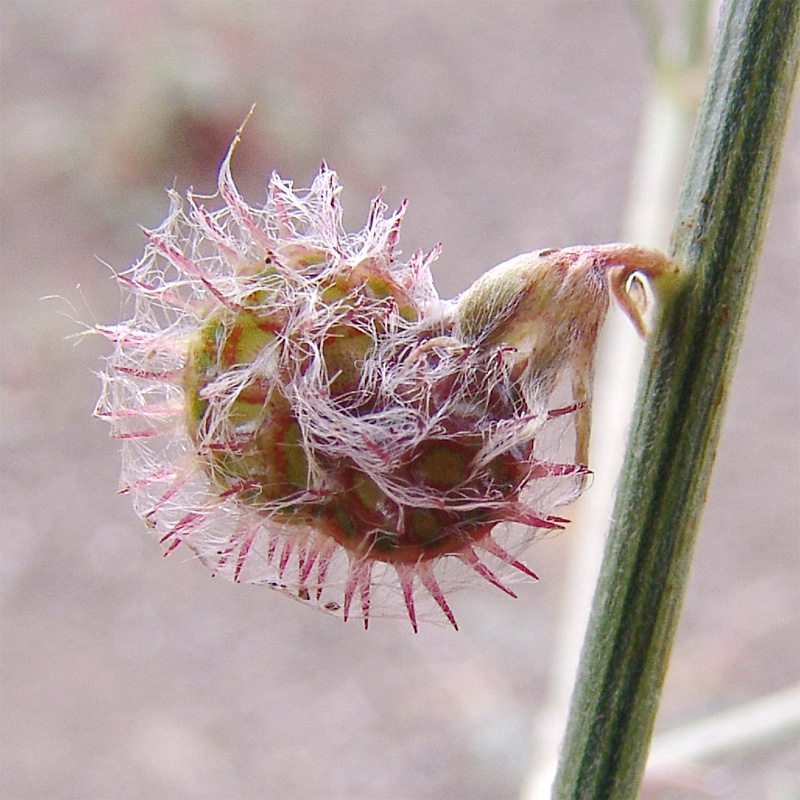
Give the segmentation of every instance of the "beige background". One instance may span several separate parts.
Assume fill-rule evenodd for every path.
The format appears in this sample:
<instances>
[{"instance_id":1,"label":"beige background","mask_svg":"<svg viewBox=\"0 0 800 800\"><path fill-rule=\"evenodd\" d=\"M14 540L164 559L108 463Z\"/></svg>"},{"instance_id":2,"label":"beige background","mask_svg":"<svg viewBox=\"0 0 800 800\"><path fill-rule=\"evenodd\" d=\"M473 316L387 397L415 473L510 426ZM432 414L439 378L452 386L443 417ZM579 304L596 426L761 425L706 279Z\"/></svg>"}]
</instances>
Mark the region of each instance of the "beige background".
<instances>
[{"instance_id":1,"label":"beige background","mask_svg":"<svg viewBox=\"0 0 800 800\"><path fill-rule=\"evenodd\" d=\"M515 798L528 766L533 730L545 696L570 532L538 543L527 559L542 579L512 600L492 590L464 592L453 601L462 632L427 626L415 637L403 622L376 621L369 633L300 606L268 590L220 583L180 551L166 560L117 489L119 456L105 424L90 418L99 383L92 375L107 347L97 338L67 341L85 323L115 321L120 293L103 261L121 270L138 256L144 243L136 225L155 226L166 213L165 185L209 190L228 141L252 102L259 103L235 162L235 174L245 195L258 202L271 168L305 186L323 158L341 174L348 227L361 226L372 194L386 184L388 203L411 200L401 241L404 251L444 243L435 274L442 295L454 295L486 268L517 253L542 247L615 240L620 233L647 82L645 37L628 2L160 2L3 0L2 13L2 627L1 795L8 800L59 798L464 798ZM796 682L800 650L798 404L798 198L800 194L800 117L795 113L687 598L659 721L665 730ZM723 798L795 798L800 753L781 743L713 762L700 777ZM670 784L650 791L657 800L703 797L701 785Z\"/></svg>"}]
</instances>

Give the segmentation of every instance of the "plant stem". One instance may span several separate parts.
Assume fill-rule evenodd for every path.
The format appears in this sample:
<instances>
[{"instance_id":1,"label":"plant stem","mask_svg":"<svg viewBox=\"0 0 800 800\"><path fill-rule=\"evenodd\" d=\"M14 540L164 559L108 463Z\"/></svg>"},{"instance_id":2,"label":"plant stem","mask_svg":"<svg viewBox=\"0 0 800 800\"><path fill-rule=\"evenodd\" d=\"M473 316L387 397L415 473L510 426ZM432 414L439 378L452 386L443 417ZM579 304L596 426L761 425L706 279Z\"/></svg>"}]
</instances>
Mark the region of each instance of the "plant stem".
<instances>
[{"instance_id":1,"label":"plant stem","mask_svg":"<svg viewBox=\"0 0 800 800\"><path fill-rule=\"evenodd\" d=\"M582 643L590 614L593 591L599 575L608 525L612 516L615 489L624 456L626 434L632 415L635 392L645 346L622 313L610 312L598 340L592 408L593 420L589 462L594 473L591 487L570 510L569 554L561 589L561 604L546 701L536 710L531 767L520 794L521 800L545 800L550 797L558 760L558 752L569 711L570 696L576 676ZM700 101L702 85L697 87L696 74L705 75L709 55L711 20L697 13L698 8L707 11L707 0L693 0L684 11L691 9L673 37L681 52L673 58L664 43L667 35L653 11L653 2L638 0L647 23L645 31L654 53L638 143L631 170L631 179L621 239L666 250L682 172ZM687 45L698 41L708 42L705 48Z\"/></svg>"},{"instance_id":2,"label":"plant stem","mask_svg":"<svg viewBox=\"0 0 800 800\"><path fill-rule=\"evenodd\" d=\"M648 765L648 774L651 767L656 771L680 768L719 756L728 756L732 753L765 746L773 741L780 742L800 735L800 683L770 695L765 696L655 737Z\"/></svg>"},{"instance_id":3,"label":"plant stem","mask_svg":"<svg viewBox=\"0 0 800 800\"><path fill-rule=\"evenodd\" d=\"M672 255L685 271L684 281L664 300L661 318L649 345L612 526L595 598L553 794L559 800L628 800L637 796L686 582L701 509L706 493L724 409L762 239L800 54L800 4L793 0L731 0L724 7L671 242Z\"/></svg>"}]
</instances>

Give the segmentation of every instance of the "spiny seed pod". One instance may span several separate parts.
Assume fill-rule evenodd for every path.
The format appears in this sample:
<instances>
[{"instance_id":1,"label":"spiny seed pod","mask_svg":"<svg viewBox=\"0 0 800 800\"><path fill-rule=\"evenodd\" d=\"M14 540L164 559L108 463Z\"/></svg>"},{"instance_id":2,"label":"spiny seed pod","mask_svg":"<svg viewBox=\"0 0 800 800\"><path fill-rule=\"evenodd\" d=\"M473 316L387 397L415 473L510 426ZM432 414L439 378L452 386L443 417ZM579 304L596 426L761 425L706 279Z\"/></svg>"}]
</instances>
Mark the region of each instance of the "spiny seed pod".
<instances>
[{"instance_id":1,"label":"spiny seed pod","mask_svg":"<svg viewBox=\"0 0 800 800\"><path fill-rule=\"evenodd\" d=\"M273 174L265 206L253 209L239 196L229 172L233 145L221 167L218 196L209 198L171 193L171 211L161 227L148 232L143 259L117 277L133 302L129 321L100 329L114 344L96 414L112 423L113 435L123 441L123 489L169 553L183 543L216 573L235 581L265 584L345 619L407 614L415 631L418 618L437 613L457 627L446 595L473 574L514 596L508 582L514 574L536 578L519 556L538 531L560 529L566 521L554 511L579 496L585 483L595 342L612 294L642 332L642 293L632 284L640 274L657 283L677 270L664 256L649 249L617 244L541 251L521 256L492 269L454 302L439 299L429 272L439 248L399 261L395 252L404 205L390 215L378 195L365 228L354 235L343 232L336 174L323 165L310 190L300 192ZM212 198L222 203L216 211L205 206Z\"/></svg>"}]
</instances>

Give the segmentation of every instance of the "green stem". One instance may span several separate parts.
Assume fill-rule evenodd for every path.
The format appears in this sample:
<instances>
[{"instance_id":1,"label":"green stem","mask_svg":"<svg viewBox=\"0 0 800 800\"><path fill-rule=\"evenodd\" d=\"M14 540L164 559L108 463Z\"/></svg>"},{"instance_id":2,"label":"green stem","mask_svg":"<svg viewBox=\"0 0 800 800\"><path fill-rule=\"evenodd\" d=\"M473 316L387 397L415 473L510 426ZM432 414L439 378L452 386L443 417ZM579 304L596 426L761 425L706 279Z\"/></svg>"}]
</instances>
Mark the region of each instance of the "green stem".
<instances>
[{"instance_id":1,"label":"green stem","mask_svg":"<svg viewBox=\"0 0 800 800\"><path fill-rule=\"evenodd\" d=\"M729 0L724 8L671 242L672 255L685 271L685 279L665 301L661 318L649 347L610 534L581 661L553 796L559 800L630 800L638 793L688 573L700 515L707 489L722 418L762 239L800 54L800 4L795 0Z\"/></svg>"}]
</instances>

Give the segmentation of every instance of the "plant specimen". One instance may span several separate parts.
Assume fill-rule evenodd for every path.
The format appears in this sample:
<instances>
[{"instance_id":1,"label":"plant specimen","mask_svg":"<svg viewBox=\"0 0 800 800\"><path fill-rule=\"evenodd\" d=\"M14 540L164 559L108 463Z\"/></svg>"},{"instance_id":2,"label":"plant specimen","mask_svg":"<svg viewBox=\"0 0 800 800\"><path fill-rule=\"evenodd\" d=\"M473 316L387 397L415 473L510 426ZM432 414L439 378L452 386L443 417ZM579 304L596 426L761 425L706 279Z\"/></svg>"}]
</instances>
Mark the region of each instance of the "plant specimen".
<instances>
[{"instance_id":1,"label":"plant specimen","mask_svg":"<svg viewBox=\"0 0 800 800\"><path fill-rule=\"evenodd\" d=\"M172 195L166 222L150 232L143 259L117 277L133 303L129 321L100 329L114 344L97 410L123 442L123 490L131 494L138 513L158 534L168 553L183 543L215 572L232 580L265 584L346 619L405 614L416 631L418 618L435 615L457 626L446 595L476 576L513 596L509 583L514 576L536 577L519 558L537 532L562 528L566 520L555 512L578 496L587 483L593 364L597 334L613 297L642 334L648 297L644 280L656 289L677 274L675 265L655 250L622 244L546 249L518 256L490 270L453 301L439 298L429 270L440 248L399 260L397 246L405 204L391 214L379 196L374 199L365 228L355 234L343 231L337 175L324 164L309 190L300 191L273 174L264 206L248 206L233 183L229 166L238 135L221 167L218 196Z\"/></svg>"}]
</instances>

